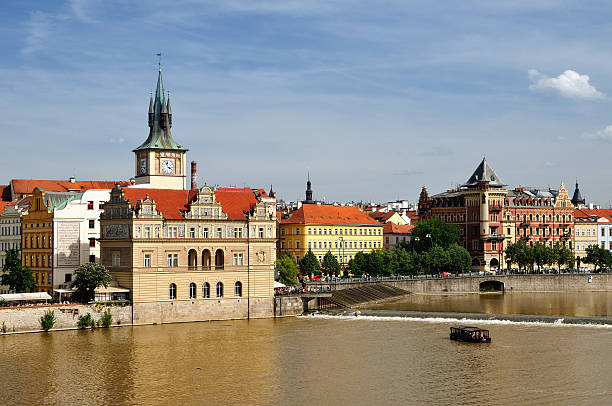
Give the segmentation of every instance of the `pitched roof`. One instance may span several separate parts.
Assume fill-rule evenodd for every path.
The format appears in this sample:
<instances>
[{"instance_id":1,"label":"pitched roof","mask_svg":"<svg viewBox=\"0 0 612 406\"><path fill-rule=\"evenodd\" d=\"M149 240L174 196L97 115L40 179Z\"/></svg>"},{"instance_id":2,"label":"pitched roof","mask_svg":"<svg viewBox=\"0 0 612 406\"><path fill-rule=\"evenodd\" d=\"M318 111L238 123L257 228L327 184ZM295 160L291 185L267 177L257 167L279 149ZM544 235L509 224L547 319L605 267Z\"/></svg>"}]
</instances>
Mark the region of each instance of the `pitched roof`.
<instances>
[{"instance_id":1,"label":"pitched roof","mask_svg":"<svg viewBox=\"0 0 612 406\"><path fill-rule=\"evenodd\" d=\"M11 197L11 193L10 186L8 185L0 185L0 201L4 201L9 202L12 200Z\"/></svg>"},{"instance_id":2,"label":"pitched roof","mask_svg":"<svg viewBox=\"0 0 612 406\"><path fill-rule=\"evenodd\" d=\"M415 226L413 225L400 225L393 223L389 222L384 225L383 230L383 234L410 234Z\"/></svg>"},{"instance_id":3,"label":"pitched roof","mask_svg":"<svg viewBox=\"0 0 612 406\"><path fill-rule=\"evenodd\" d=\"M14 203L13 202L1 201L0 199L0 214L2 214L7 206L14 205Z\"/></svg>"},{"instance_id":4,"label":"pitched roof","mask_svg":"<svg viewBox=\"0 0 612 406\"><path fill-rule=\"evenodd\" d=\"M169 219L184 219L181 210L187 210L189 207L189 198L190 190L149 189L143 188L124 188L123 190L125 198L129 201L131 206L135 206L140 201L146 200L148 195L148 199L155 201L157 210L161 213L164 218Z\"/></svg>"},{"instance_id":5,"label":"pitched roof","mask_svg":"<svg viewBox=\"0 0 612 406\"><path fill-rule=\"evenodd\" d=\"M368 213L369 216L376 220L380 222L386 222L390 218L397 212L391 211L387 212L383 212L375 211L376 212L372 212Z\"/></svg>"},{"instance_id":6,"label":"pitched roof","mask_svg":"<svg viewBox=\"0 0 612 406\"><path fill-rule=\"evenodd\" d=\"M167 219L184 219L183 212L190 209L190 205L193 201L197 192L188 190L148 189L146 188L123 188L124 195L133 207L140 201L144 201L147 197L151 200L155 201L157 210ZM256 204L258 201L253 191L263 191L263 189L233 188L219 188L215 193L215 198L222 206L223 213L226 213L231 220L247 220L244 211L248 211L252 204Z\"/></svg>"},{"instance_id":7,"label":"pitched roof","mask_svg":"<svg viewBox=\"0 0 612 406\"><path fill-rule=\"evenodd\" d=\"M602 217L612 221L612 209L595 209L581 208L579 209L574 209L573 215L575 220L586 222L596 222L598 218Z\"/></svg>"},{"instance_id":8,"label":"pitched roof","mask_svg":"<svg viewBox=\"0 0 612 406\"><path fill-rule=\"evenodd\" d=\"M21 179L14 179L11 181L12 193L18 196L26 194L31 194L34 189L38 187L45 191L60 192L77 191L81 192L90 189L111 189L118 183L122 186L126 186L131 183L124 181L120 182L114 181L78 181L72 182L68 180L43 180Z\"/></svg>"},{"instance_id":9,"label":"pitched roof","mask_svg":"<svg viewBox=\"0 0 612 406\"><path fill-rule=\"evenodd\" d=\"M281 224L340 224L383 225L369 216L355 207L347 206L321 205L315 204L304 204L297 210L292 213L288 219L283 219Z\"/></svg>"},{"instance_id":10,"label":"pitched roof","mask_svg":"<svg viewBox=\"0 0 612 406\"><path fill-rule=\"evenodd\" d=\"M474 186L481 182L488 182L490 186L502 187L506 186L501 180L495 173L488 163L484 157L481 162L474 172L468 180L463 186Z\"/></svg>"}]
</instances>

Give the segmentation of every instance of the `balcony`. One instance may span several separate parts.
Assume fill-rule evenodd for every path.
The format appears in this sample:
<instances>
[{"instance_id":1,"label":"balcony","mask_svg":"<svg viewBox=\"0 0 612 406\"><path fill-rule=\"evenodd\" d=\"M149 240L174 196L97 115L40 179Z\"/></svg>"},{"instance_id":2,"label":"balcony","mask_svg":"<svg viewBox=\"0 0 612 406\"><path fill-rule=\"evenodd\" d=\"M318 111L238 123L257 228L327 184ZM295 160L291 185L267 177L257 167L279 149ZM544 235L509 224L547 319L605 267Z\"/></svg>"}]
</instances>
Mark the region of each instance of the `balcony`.
<instances>
[{"instance_id":1,"label":"balcony","mask_svg":"<svg viewBox=\"0 0 612 406\"><path fill-rule=\"evenodd\" d=\"M490 212L499 212L503 209L502 208L501 206L494 205L496 206L490 206L489 209Z\"/></svg>"},{"instance_id":2,"label":"balcony","mask_svg":"<svg viewBox=\"0 0 612 406\"><path fill-rule=\"evenodd\" d=\"M519 227L529 227L531 223L529 220L523 220L519 225Z\"/></svg>"},{"instance_id":3,"label":"balcony","mask_svg":"<svg viewBox=\"0 0 612 406\"><path fill-rule=\"evenodd\" d=\"M505 235L501 234L490 234L484 238L486 238L486 240L495 241L503 241L506 237Z\"/></svg>"}]
</instances>

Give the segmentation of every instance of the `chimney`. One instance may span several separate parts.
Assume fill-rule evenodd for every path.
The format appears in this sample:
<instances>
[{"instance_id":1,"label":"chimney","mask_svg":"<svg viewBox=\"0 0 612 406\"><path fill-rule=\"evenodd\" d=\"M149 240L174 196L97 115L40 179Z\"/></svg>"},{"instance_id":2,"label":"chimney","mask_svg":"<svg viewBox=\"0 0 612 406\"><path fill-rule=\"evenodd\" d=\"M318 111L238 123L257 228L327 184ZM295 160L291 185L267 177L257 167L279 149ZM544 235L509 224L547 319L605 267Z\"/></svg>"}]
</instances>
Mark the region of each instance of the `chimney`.
<instances>
[{"instance_id":1,"label":"chimney","mask_svg":"<svg viewBox=\"0 0 612 406\"><path fill-rule=\"evenodd\" d=\"M135 185L135 177L134 179L133 177L129 179L129 181L131 185Z\"/></svg>"},{"instance_id":2,"label":"chimney","mask_svg":"<svg viewBox=\"0 0 612 406\"><path fill-rule=\"evenodd\" d=\"M69 182L72 183L76 183L76 178L73 176L72 175L69 179Z\"/></svg>"},{"instance_id":3,"label":"chimney","mask_svg":"<svg viewBox=\"0 0 612 406\"><path fill-rule=\"evenodd\" d=\"M197 165L196 161L192 161L191 164L191 190L195 190L198 189L197 182Z\"/></svg>"}]
</instances>

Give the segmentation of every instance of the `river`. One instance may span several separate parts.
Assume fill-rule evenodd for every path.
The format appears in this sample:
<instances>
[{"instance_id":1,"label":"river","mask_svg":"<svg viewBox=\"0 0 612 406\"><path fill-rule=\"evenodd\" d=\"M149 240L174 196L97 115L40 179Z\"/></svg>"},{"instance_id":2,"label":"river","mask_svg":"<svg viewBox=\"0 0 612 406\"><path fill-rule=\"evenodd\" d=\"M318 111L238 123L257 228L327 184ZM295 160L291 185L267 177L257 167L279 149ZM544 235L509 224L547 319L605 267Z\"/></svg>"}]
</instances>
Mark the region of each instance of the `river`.
<instances>
[{"instance_id":1,"label":"river","mask_svg":"<svg viewBox=\"0 0 612 406\"><path fill-rule=\"evenodd\" d=\"M413 318L305 316L296 318L177 324L0 336L0 400L7 405L119 405L159 404L198 405L405 405L488 404L597 405L612 403L612 327L499 321L484 321L493 339L491 344L456 343L448 340L448 329L457 321ZM460 300L473 307L474 298L441 297L434 299L446 307ZM586 293L596 304L611 296Z\"/></svg>"}]
</instances>

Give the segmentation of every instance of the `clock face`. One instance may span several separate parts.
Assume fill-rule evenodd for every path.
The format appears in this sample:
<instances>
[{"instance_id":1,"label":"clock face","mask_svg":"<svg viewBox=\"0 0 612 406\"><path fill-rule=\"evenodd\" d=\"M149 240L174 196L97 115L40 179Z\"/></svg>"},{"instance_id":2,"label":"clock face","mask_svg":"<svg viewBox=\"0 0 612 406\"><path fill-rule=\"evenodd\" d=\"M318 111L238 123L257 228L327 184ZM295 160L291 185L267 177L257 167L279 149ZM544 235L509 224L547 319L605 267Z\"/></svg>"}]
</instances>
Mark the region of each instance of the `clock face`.
<instances>
[{"instance_id":1,"label":"clock face","mask_svg":"<svg viewBox=\"0 0 612 406\"><path fill-rule=\"evenodd\" d=\"M147 169L146 160L142 159L140 162L140 166L139 169L141 174L145 174Z\"/></svg>"},{"instance_id":2,"label":"clock face","mask_svg":"<svg viewBox=\"0 0 612 406\"><path fill-rule=\"evenodd\" d=\"M170 160L163 160L161 164L161 168L164 173L169 174L173 172L174 168L174 161Z\"/></svg>"}]
</instances>

